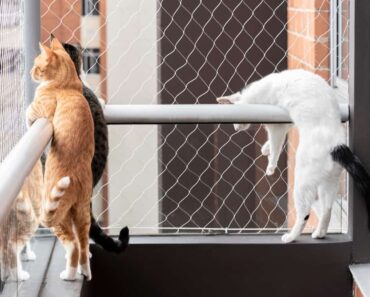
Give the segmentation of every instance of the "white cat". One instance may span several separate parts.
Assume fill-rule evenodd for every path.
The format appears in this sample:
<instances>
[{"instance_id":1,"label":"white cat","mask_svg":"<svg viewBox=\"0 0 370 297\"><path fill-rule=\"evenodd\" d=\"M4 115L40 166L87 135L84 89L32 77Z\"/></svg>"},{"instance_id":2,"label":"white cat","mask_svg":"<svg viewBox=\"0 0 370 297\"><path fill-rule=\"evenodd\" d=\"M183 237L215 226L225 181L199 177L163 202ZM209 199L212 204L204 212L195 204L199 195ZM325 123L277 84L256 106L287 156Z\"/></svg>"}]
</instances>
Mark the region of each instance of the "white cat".
<instances>
[{"instance_id":1,"label":"white cat","mask_svg":"<svg viewBox=\"0 0 370 297\"><path fill-rule=\"evenodd\" d=\"M280 73L273 73L249 85L240 92L216 99L220 104L268 104L278 106L286 110L289 114L294 124L298 129L300 139L296 154L294 196L294 200L296 211L296 221L291 231L282 237L283 242L292 242L300 235L308 219L313 202L318 198L320 208L318 225L311 237L316 238L322 238L326 235L330 219L332 206L338 192L340 174L342 169L340 164L353 176L364 196L369 202L370 194L370 178L358 159L345 144L345 132L341 121L339 105L335 97L335 93L323 78L311 72L302 70L287 70ZM267 176L273 174L277 164L287 132L292 125L288 124L266 124L268 139L261 149L262 154L268 156L268 165L266 171ZM248 128L249 124L234 124L235 130L243 130Z\"/></svg>"}]
</instances>

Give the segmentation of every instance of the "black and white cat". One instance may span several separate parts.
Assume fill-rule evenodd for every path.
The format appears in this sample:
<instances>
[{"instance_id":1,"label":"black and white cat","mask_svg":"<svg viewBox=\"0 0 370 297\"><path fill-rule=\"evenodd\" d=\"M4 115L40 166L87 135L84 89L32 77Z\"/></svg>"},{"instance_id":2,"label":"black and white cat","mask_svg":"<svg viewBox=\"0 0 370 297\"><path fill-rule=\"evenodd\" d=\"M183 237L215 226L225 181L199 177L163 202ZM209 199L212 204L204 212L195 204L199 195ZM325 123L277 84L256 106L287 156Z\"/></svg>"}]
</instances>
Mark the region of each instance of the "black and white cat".
<instances>
[{"instance_id":1,"label":"black and white cat","mask_svg":"<svg viewBox=\"0 0 370 297\"><path fill-rule=\"evenodd\" d=\"M106 122L104 116L102 105L105 105L96 96L93 91L83 84L83 94L89 105L92 115L94 123L95 151L92 163L93 183L93 187L95 187L103 175L106 165L109 151L108 140L108 131ZM124 227L120 232L118 240L115 240L104 233L91 212L91 218L90 237L98 244L108 251L119 253L124 251L128 245L129 239L129 231L127 227ZM79 76L81 75L82 59L81 50L75 46L67 43L63 43L64 48L70 56L75 65L76 70Z\"/></svg>"},{"instance_id":2,"label":"black and white cat","mask_svg":"<svg viewBox=\"0 0 370 297\"><path fill-rule=\"evenodd\" d=\"M354 155L345 143L345 131L341 122L340 109L333 90L323 78L311 72L302 70L287 70L280 73L273 73L249 85L240 92L216 99L220 104L266 104L278 106L286 110L289 114L294 125L298 128L300 139L296 154L294 196L294 200L297 216L296 221L291 231L282 237L283 242L292 242L301 234L308 219L313 202L318 198L319 208L318 215L319 223L312 235L313 238L322 238L326 236L331 214L332 206L338 192L340 175L343 167L350 173L366 200L368 211L370 210L370 177L358 158ZM292 125L286 124L266 124L268 139L261 149L262 154L268 156L268 165L266 171L267 176L273 174L279 158L287 132ZM235 130L243 130L248 128L249 124L234 124Z\"/></svg>"}]
</instances>

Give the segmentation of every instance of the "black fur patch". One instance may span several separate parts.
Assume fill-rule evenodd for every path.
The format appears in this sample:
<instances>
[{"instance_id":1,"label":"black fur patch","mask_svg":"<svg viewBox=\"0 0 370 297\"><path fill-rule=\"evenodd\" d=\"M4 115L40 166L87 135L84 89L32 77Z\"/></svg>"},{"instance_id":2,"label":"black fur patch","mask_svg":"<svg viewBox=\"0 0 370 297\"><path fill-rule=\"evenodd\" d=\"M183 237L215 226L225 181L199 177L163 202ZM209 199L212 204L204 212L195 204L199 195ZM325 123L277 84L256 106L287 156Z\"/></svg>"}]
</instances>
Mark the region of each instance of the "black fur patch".
<instances>
[{"instance_id":1,"label":"black fur patch","mask_svg":"<svg viewBox=\"0 0 370 297\"><path fill-rule=\"evenodd\" d=\"M92 221L89 234L91 239L92 238L95 242L95 243L100 245L101 246L106 250L110 252L120 253L125 251L128 245L129 241L129 231L128 227L125 227L121 229L118 240L116 240L109 236L103 232L99 225L92 216L90 221Z\"/></svg>"},{"instance_id":2,"label":"black fur patch","mask_svg":"<svg viewBox=\"0 0 370 297\"><path fill-rule=\"evenodd\" d=\"M73 44L63 43L63 46L66 52L68 53L72 60L75 66L75 67L78 74L79 76L80 74L82 59L81 49L77 46L71 45Z\"/></svg>"},{"instance_id":3,"label":"black fur patch","mask_svg":"<svg viewBox=\"0 0 370 297\"><path fill-rule=\"evenodd\" d=\"M83 94L89 105L94 124L94 129L95 151L92 162L93 185L91 186L95 187L101 178L104 172L106 166L109 149L108 140L108 131L102 107L95 93L83 84ZM129 241L129 231L127 227L125 227L120 231L119 240L115 240L111 237L105 234L95 219L91 211L90 212L91 219L90 236L97 244L102 246L105 250L119 253L125 250ZM78 76L80 72L82 60L82 56L81 49L73 45L66 43L63 44L65 50L70 56L75 66Z\"/></svg>"},{"instance_id":4,"label":"black fur patch","mask_svg":"<svg viewBox=\"0 0 370 297\"><path fill-rule=\"evenodd\" d=\"M343 144L335 147L331 153L333 160L341 165L350 174L365 200L368 213L368 217L370 213L370 176L358 157L355 155L353 153L348 146ZM370 228L370 220L368 219L369 230Z\"/></svg>"},{"instance_id":5,"label":"black fur patch","mask_svg":"<svg viewBox=\"0 0 370 297\"><path fill-rule=\"evenodd\" d=\"M307 216L303 219L306 221L309 219L310 215L305 215Z\"/></svg>"}]
</instances>

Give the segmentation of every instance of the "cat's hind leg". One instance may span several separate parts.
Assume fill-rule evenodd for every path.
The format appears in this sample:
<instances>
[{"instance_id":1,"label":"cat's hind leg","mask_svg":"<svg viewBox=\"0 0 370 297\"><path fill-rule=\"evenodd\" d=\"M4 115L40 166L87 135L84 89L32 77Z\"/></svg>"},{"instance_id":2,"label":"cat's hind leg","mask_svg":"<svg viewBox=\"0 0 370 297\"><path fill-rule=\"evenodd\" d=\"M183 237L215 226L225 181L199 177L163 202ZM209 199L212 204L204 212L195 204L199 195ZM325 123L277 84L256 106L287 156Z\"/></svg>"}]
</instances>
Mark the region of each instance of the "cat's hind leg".
<instances>
[{"instance_id":1,"label":"cat's hind leg","mask_svg":"<svg viewBox=\"0 0 370 297\"><path fill-rule=\"evenodd\" d=\"M79 262L81 274L85 276L87 280L91 280L92 276L91 271L89 259L90 258L89 247L89 233L91 221L90 218L90 203L80 203L82 204L77 204L76 211L73 212L73 218L75 226L77 238L78 238L80 246L80 255Z\"/></svg>"},{"instance_id":2,"label":"cat's hind leg","mask_svg":"<svg viewBox=\"0 0 370 297\"><path fill-rule=\"evenodd\" d=\"M321 183L318 188L318 196L320 207L320 212L318 213L319 219L318 225L316 229L312 234L312 238L323 238L326 236L328 228L330 221L333 203L335 199L338 192L339 184L339 174L338 177L332 176L326 180Z\"/></svg>"},{"instance_id":3,"label":"cat's hind leg","mask_svg":"<svg viewBox=\"0 0 370 297\"><path fill-rule=\"evenodd\" d=\"M68 213L64 219L56 226L54 228L54 232L64 247L66 251L66 259L67 257L66 265L66 269L60 273L60 279L71 281L76 279L77 273L77 269L79 258L79 246L75 234L73 230L73 221L71 215Z\"/></svg>"},{"instance_id":4,"label":"cat's hind leg","mask_svg":"<svg viewBox=\"0 0 370 297\"><path fill-rule=\"evenodd\" d=\"M29 279L30 278L30 274L26 271L23 270L23 268L21 260L21 252L24 246L24 242L14 242L10 244L9 248L10 252L7 256L11 257L9 265L9 272L8 281L24 281Z\"/></svg>"},{"instance_id":5,"label":"cat's hind leg","mask_svg":"<svg viewBox=\"0 0 370 297\"><path fill-rule=\"evenodd\" d=\"M289 128L293 125L289 124L269 124L264 126L267 130L268 138L267 142L263 145L261 151L263 155L268 155L268 165L266 171L266 175L270 175L274 174L276 168L278 163L279 157Z\"/></svg>"},{"instance_id":6,"label":"cat's hind leg","mask_svg":"<svg viewBox=\"0 0 370 297\"><path fill-rule=\"evenodd\" d=\"M296 179L294 191L294 199L296 214L296 220L294 225L290 232L287 233L282 236L282 242L288 243L294 241L302 232L308 220L311 208L311 206L315 199L317 194L317 185L313 183L306 183L300 180L299 180L296 175Z\"/></svg>"}]
</instances>

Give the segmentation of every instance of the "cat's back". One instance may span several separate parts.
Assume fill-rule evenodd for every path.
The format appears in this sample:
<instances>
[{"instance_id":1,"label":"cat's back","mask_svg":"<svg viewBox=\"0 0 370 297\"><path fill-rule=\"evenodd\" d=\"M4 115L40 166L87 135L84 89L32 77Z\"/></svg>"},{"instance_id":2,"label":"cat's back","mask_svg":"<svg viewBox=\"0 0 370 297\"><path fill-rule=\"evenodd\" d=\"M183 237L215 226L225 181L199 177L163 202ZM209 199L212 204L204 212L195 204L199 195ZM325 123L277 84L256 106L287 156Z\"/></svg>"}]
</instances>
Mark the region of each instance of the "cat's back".
<instances>
[{"instance_id":1,"label":"cat's back","mask_svg":"<svg viewBox=\"0 0 370 297\"><path fill-rule=\"evenodd\" d=\"M340 116L339 103L336 99L334 91L330 85L320 76L309 71L298 69L296 70L287 70L281 73L280 79L278 82L281 86L281 94L279 100L279 105L288 110L293 120L299 125L300 122L310 122L318 124L323 121L336 123L340 121Z\"/></svg>"},{"instance_id":2,"label":"cat's back","mask_svg":"<svg viewBox=\"0 0 370 297\"><path fill-rule=\"evenodd\" d=\"M296 69L294 70L287 70L280 73L277 82L281 87L282 91L282 94L286 101L291 101L292 104L302 104L300 103L310 104L313 106L319 102L322 104L330 104L337 103L332 89L330 85L320 76L312 72L301 69Z\"/></svg>"},{"instance_id":3,"label":"cat's back","mask_svg":"<svg viewBox=\"0 0 370 297\"><path fill-rule=\"evenodd\" d=\"M94 132L93 121L89 106L81 92L71 89L61 91L56 95L57 105L53 121L54 131L54 144L56 145L63 146L63 151L70 154L72 150L75 155L80 151L93 155L94 138L93 134Z\"/></svg>"}]
</instances>

